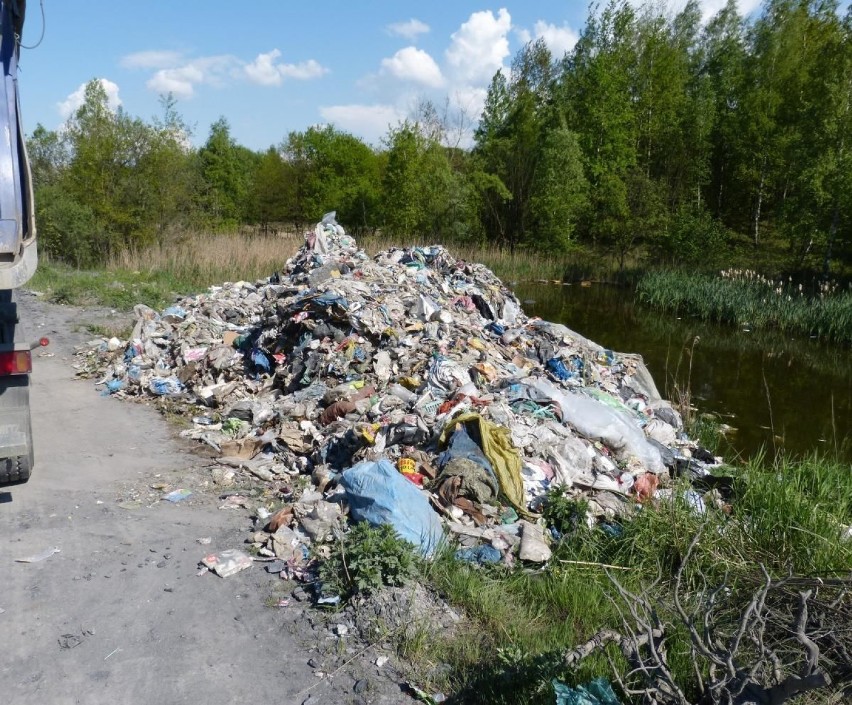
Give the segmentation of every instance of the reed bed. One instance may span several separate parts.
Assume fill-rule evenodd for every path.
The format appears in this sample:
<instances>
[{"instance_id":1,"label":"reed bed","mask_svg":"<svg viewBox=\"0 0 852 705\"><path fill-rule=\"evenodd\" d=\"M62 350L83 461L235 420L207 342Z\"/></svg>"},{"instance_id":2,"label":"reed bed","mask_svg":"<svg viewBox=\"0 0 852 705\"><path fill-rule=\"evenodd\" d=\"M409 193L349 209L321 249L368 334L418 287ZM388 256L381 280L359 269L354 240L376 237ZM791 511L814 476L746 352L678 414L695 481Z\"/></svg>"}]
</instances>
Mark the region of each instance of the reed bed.
<instances>
[{"instance_id":1,"label":"reed bed","mask_svg":"<svg viewBox=\"0 0 852 705\"><path fill-rule=\"evenodd\" d=\"M819 282L811 290L791 280L772 280L750 270L726 270L715 276L673 271L652 271L643 276L637 286L637 294L641 302L658 309L753 329L775 329L789 335L814 337L834 343L852 343L852 286L842 287L835 282Z\"/></svg>"}]
</instances>

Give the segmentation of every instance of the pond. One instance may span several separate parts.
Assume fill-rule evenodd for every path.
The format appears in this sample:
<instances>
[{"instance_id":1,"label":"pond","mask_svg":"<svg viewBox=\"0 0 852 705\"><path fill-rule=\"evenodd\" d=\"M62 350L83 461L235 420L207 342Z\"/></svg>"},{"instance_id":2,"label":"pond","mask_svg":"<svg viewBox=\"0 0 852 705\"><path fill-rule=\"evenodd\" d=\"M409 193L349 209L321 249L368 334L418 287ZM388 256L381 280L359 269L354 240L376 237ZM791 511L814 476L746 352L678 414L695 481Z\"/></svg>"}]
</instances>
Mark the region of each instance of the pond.
<instances>
[{"instance_id":1,"label":"pond","mask_svg":"<svg viewBox=\"0 0 852 705\"><path fill-rule=\"evenodd\" d=\"M826 346L811 340L793 340L774 333L756 333L657 312L635 303L633 290L595 283L591 286L517 283L513 287L528 314L563 324L607 348L642 355L664 398L674 399L677 387L690 390L692 403L700 413L711 413L734 428L727 437L731 448L723 452L748 458L764 449L769 456L780 450L798 456L818 449L833 452L838 449L844 458L852 461L852 447L844 443L852 427L852 356L846 348Z\"/></svg>"}]
</instances>

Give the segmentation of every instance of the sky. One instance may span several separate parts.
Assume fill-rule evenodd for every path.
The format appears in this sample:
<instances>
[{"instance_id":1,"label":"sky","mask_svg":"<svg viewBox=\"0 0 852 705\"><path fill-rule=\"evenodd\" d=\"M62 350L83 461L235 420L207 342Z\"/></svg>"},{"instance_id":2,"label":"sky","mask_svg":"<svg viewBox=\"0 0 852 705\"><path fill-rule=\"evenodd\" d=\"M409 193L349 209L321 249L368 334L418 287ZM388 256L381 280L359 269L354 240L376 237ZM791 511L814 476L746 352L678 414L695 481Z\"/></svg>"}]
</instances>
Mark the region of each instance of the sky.
<instances>
[{"instance_id":1,"label":"sky","mask_svg":"<svg viewBox=\"0 0 852 705\"><path fill-rule=\"evenodd\" d=\"M160 96L171 92L196 144L204 143L211 124L223 115L229 122L232 136L242 145L258 151L281 143L290 132L330 123L377 146L388 127L411 115L424 98L475 121L480 114L487 87L495 72L509 65L514 54L529 40L542 36L557 57L571 49L584 25L588 7L587 0L515 0L498 3L439 0L412 2L405 0L342 1L244 0L240 3L206 0L129 2L125 0L42 0L46 19L43 39L36 48L21 51L19 85L25 130L29 135L38 123L51 130L59 128L80 104L84 85L94 78L102 81L112 104L146 120L162 115ZM29 0L22 44L31 46L38 41L43 27L38 0ZM710 16L724 4L724 0L701 0L704 16ZM741 12L753 12L761 0L738 0ZM682 7L685 0L670 0L672 12Z\"/></svg>"}]
</instances>

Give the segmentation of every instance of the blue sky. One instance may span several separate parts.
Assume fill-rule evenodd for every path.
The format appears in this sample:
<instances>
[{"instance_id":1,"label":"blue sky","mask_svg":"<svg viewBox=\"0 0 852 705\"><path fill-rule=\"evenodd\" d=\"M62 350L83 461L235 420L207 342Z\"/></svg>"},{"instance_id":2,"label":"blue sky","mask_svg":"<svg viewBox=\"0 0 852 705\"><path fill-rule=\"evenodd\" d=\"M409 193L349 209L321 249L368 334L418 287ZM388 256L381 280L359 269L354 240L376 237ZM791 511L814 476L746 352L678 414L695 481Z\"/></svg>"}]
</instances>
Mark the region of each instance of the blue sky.
<instances>
[{"instance_id":1,"label":"blue sky","mask_svg":"<svg viewBox=\"0 0 852 705\"><path fill-rule=\"evenodd\" d=\"M196 144L205 141L211 122L226 116L236 140L255 150L282 142L288 132L330 122L375 144L391 125L411 114L422 98L459 108L474 120L478 117L489 80L531 38L542 36L558 56L571 47L584 23L588 3L584 0L521 0L493 5L465 0L421 2L374 0L367 2L271 0L245 0L241 3L192 0L135 2L119 0L44 0L47 27L41 46L21 53L20 89L25 129L30 134L38 122L50 129L58 128L79 103L82 86L91 79L102 79L112 99L132 115L148 119L161 114L159 95L171 91L178 100L178 110L193 129ZM39 40L42 22L37 0L29 0L23 42L26 46ZM701 0L706 14L718 9L725 0ZM741 11L754 10L760 0L739 0ZM673 10L683 6L682 0L671 0Z\"/></svg>"}]
</instances>

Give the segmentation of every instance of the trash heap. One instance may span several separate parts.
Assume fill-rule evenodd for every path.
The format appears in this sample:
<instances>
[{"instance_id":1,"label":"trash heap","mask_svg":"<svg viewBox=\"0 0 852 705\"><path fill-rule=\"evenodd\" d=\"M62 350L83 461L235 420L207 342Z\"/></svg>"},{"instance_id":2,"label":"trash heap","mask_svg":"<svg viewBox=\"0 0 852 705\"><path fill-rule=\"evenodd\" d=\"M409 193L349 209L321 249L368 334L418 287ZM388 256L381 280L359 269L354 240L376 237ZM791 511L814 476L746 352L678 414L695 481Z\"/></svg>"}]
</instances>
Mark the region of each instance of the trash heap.
<instances>
[{"instance_id":1,"label":"trash heap","mask_svg":"<svg viewBox=\"0 0 852 705\"><path fill-rule=\"evenodd\" d=\"M211 446L218 455L220 482L244 471L281 489L292 502L273 515L254 539L261 554L276 557L287 565L285 573L298 575L310 545L329 540L345 515L376 524L389 523L427 555L446 537L456 536L463 559L546 562L550 554L546 532L536 520L548 487L558 486L588 501L590 523L629 517L641 501L670 492L671 478L684 472L702 476L715 460L684 437L680 416L659 394L640 356L608 351L562 325L526 316L513 293L484 265L456 260L441 246L385 250L371 259L328 213L281 273L259 283L238 282L211 287L207 293L183 298L161 313L139 304L131 340L96 341L80 353L79 369L118 396L160 397L192 418L192 428L182 434ZM290 489L294 475L310 475L314 484L295 497ZM708 498L696 492L692 500L700 510Z\"/></svg>"}]
</instances>

